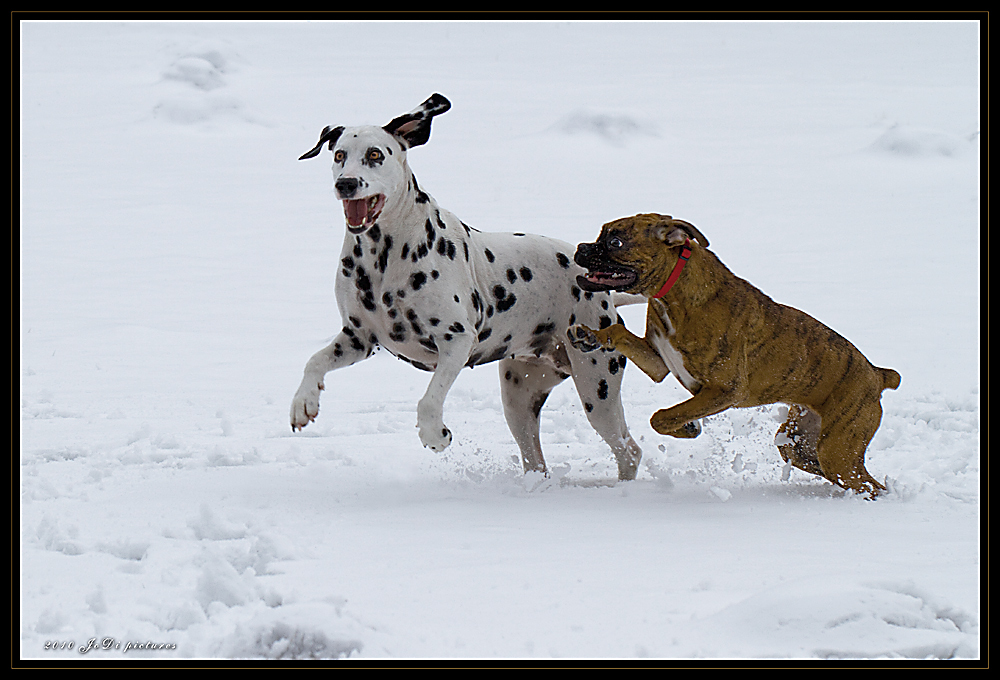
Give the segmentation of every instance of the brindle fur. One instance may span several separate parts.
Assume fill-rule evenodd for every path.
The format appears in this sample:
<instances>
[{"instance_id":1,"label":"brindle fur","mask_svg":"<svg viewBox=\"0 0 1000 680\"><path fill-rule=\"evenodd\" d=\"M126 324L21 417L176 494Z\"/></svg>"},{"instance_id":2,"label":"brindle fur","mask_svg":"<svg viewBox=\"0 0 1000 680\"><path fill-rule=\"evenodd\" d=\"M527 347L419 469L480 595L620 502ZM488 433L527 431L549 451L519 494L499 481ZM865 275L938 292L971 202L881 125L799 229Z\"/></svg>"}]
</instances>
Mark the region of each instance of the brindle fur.
<instances>
[{"instance_id":1,"label":"brindle fur","mask_svg":"<svg viewBox=\"0 0 1000 680\"><path fill-rule=\"evenodd\" d=\"M819 475L840 486L874 497L886 488L870 475L864 465L865 451L881 420L880 392L898 387L901 376L894 370L875 367L847 340L803 311L774 302L757 288L733 274L707 247L708 241L692 224L663 215L643 214L607 223L597 243L580 245L576 261L595 272L609 266L634 271L639 277L622 291L644 295L648 300L645 338L637 337L619 324L595 331L580 325L570 329L570 338L579 348L618 350L658 383L673 369L693 397L678 405L657 411L649 422L658 433L681 437L698 436L697 420L734 407L749 407L780 402L790 404L788 418L779 428L775 441L784 460L805 471ZM662 298L653 299L677 262L685 237L690 239L691 257L677 282Z\"/></svg>"}]
</instances>

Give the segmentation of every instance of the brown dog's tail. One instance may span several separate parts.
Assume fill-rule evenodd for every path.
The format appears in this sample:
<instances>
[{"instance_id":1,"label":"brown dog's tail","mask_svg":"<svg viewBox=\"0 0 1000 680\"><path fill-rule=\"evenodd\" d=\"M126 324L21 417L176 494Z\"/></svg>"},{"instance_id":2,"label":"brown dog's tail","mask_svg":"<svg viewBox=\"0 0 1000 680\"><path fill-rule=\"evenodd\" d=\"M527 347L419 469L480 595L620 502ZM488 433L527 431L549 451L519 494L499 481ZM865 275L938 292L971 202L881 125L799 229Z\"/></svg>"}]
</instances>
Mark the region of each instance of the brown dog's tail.
<instances>
[{"instance_id":1,"label":"brown dog's tail","mask_svg":"<svg viewBox=\"0 0 1000 680\"><path fill-rule=\"evenodd\" d=\"M901 377L897 370L875 367L876 369L881 375L883 379L883 389L891 389L895 390L900 385Z\"/></svg>"}]
</instances>

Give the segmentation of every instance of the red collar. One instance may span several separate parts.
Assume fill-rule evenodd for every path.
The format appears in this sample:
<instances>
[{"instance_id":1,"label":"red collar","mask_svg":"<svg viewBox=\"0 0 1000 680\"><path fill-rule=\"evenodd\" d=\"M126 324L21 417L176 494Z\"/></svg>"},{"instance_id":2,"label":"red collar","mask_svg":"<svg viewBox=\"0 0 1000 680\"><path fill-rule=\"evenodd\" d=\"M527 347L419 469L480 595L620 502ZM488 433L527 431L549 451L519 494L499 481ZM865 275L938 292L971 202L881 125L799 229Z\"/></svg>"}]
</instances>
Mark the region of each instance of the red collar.
<instances>
[{"instance_id":1,"label":"red collar","mask_svg":"<svg viewBox=\"0 0 1000 680\"><path fill-rule=\"evenodd\" d=\"M660 298L666 294L675 283L679 277L683 269L691 255L690 240L686 238L684 243L678 260L668 278L666 282L657 294L652 297L656 298Z\"/></svg>"}]
</instances>

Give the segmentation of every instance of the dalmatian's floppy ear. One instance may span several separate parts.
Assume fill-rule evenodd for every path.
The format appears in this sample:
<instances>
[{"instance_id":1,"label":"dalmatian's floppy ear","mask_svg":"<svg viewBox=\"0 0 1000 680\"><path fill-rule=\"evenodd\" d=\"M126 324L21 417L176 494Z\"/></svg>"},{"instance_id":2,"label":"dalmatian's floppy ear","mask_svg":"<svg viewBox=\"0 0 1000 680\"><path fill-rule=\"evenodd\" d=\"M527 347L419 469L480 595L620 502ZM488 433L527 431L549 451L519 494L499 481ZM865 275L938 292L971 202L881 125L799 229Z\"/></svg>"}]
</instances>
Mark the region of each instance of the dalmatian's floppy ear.
<instances>
[{"instance_id":1,"label":"dalmatian's floppy ear","mask_svg":"<svg viewBox=\"0 0 1000 680\"><path fill-rule=\"evenodd\" d=\"M320 152L324 143L328 143L328 148L332 151L335 144L345 128L341 126L334 128L327 126L323 130L317 144L309 151L299 157L299 161L317 156Z\"/></svg>"},{"instance_id":2,"label":"dalmatian's floppy ear","mask_svg":"<svg viewBox=\"0 0 1000 680\"><path fill-rule=\"evenodd\" d=\"M399 116L383 127L385 131L402 139L409 148L424 144L429 140L432 118L449 110L451 106L450 101L436 92L414 110L406 114Z\"/></svg>"},{"instance_id":3,"label":"dalmatian's floppy ear","mask_svg":"<svg viewBox=\"0 0 1000 680\"><path fill-rule=\"evenodd\" d=\"M703 247L709 247L709 240L693 225L685 221L673 218L669 216L664 216L664 221L657 225L658 234L668 246L672 246L682 245L687 238L693 239Z\"/></svg>"}]
</instances>

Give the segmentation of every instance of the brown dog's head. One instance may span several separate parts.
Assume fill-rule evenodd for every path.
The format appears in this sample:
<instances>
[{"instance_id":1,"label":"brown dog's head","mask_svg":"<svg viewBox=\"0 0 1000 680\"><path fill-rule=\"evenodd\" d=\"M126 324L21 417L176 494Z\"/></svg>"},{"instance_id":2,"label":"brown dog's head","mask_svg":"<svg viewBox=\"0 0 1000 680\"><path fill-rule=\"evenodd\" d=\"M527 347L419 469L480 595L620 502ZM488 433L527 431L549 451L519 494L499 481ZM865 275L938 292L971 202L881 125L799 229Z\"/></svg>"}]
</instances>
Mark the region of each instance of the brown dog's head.
<instances>
[{"instance_id":1,"label":"brown dog's head","mask_svg":"<svg viewBox=\"0 0 1000 680\"><path fill-rule=\"evenodd\" d=\"M605 291L612 290L650 296L656 293L663 284L677 260L680 248L687 238L693 240L703 247L708 247L709 242L699 230L688 222L675 219L668 215L640 214L632 217L622 218L605 224L597 241L591 244L583 243L578 246L574 259L577 264L588 269L588 273L577 277L578 286L587 291Z\"/></svg>"}]
</instances>

